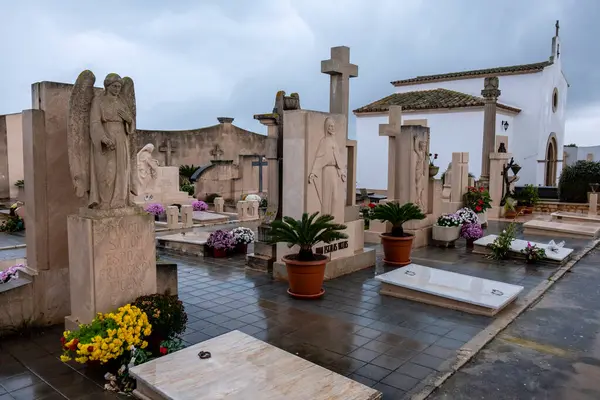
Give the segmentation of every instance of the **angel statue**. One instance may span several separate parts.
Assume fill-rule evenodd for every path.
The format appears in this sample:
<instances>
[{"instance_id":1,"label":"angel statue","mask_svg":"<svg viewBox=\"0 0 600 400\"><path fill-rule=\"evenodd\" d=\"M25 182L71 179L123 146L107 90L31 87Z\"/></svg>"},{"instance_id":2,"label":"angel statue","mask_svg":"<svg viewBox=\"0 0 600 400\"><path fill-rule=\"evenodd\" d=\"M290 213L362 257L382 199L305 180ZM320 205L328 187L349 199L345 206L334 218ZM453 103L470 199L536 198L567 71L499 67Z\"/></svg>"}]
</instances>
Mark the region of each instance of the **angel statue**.
<instances>
[{"instance_id":1,"label":"angel statue","mask_svg":"<svg viewBox=\"0 0 600 400\"><path fill-rule=\"evenodd\" d=\"M158 174L159 162L151 156L154 149L154 145L150 143L144 146L137 154L137 166L139 182L138 183L138 187L139 191L150 190L154 189L154 187Z\"/></svg>"},{"instance_id":2,"label":"angel statue","mask_svg":"<svg viewBox=\"0 0 600 400\"><path fill-rule=\"evenodd\" d=\"M104 90L101 94L94 89L95 75L87 69L79 75L72 91L69 104L68 129L68 151L71 175L78 197L87 197L88 208L107 209L123 208L134 205L129 194L137 195L137 162L132 141L135 130L136 112L134 86L131 78L122 78L117 74L109 73L104 80Z\"/></svg>"}]
</instances>

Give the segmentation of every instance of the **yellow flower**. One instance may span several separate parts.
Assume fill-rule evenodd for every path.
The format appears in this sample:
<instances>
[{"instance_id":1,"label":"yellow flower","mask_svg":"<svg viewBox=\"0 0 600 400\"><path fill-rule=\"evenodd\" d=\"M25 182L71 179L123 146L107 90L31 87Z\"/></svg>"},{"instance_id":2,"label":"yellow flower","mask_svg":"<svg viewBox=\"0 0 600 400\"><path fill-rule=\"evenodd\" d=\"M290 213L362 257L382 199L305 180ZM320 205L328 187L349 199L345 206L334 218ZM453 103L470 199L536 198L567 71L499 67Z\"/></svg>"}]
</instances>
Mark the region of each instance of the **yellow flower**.
<instances>
[{"instance_id":1,"label":"yellow flower","mask_svg":"<svg viewBox=\"0 0 600 400\"><path fill-rule=\"evenodd\" d=\"M61 355L60 358L61 361L64 362L70 361L71 359L70 357L65 355Z\"/></svg>"},{"instance_id":2,"label":"yellow flower","mask_svg":"<svg viewBox=\"0 0 600 400\"><path fill-rule=\"evenodd\" d=\"M146 341L142 341L141 345L139 346L143 349L146 348L148 344Z\"/></svg>"},{"instance_id":3,"label":"yellow flower","mask_svg":"<svg viewBox=\"0 0 600 400\"><path fill-rule=\"evenodd\" d=\"M67 330L65 332L64 330L63 336L65 339L69 337L67 336L69 336L71 332Z\"/></svg>"}]
</instances>

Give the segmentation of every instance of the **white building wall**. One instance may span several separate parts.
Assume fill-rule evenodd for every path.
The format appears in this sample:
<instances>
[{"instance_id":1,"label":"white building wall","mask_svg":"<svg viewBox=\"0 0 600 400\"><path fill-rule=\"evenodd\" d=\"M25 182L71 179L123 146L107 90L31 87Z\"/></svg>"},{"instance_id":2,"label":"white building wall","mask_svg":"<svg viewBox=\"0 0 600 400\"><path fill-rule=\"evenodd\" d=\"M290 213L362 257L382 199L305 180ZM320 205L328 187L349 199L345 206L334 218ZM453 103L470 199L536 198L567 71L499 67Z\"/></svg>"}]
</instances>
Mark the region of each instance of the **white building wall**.
<instances>
[{"instance_id":1,"label":"white building wall","mask_svg":"<svg viewBox=\"0 0 600 400\"><path fill-rule=\"evenodd\" d=\"M482 135L483 125L483 109L471 110L466 109L459 112L417 113L403 113L403 121L422 119L426 119L430 130L430 150L432 154L438 153L438 160L434 163L441 168L438 177L447 169L451 161L453 152L469 152L469 171L478 177L481 170ZM388 124L388 114L377 115L364 115L357 117L356 126L358 146L357 187L372 189L387 189L388 151L388 137L379 135L379 124ZM516 123L513 117L502 113L497 113L497 135L509 135L509 153L513 145L512 132ZM501 125L501 121L508 121L509 129L505 132Z\"/></svg>"}]
</instances>

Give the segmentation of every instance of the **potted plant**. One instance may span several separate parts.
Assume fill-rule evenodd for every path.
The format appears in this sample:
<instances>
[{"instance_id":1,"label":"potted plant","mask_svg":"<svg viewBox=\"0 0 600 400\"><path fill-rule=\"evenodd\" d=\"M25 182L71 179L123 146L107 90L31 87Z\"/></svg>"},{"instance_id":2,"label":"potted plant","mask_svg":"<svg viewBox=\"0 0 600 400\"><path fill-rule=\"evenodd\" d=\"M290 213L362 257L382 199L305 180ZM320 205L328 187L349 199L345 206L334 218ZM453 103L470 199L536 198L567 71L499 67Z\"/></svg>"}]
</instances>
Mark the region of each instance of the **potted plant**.
<instances>
[{"instance_id":1,"label":"potted plant","mask_svg":"<svg viewBox=\"0 0 600 400\"><path fill-rule=\"evenodd\" d=\"M439 166L435 166L434 163L435 159L436 161L438 157L438 154L436 153L432 155L433 154L429 153L429 175L431 178L436 176L439 171Z\"/></svg>"},{"instance_id":2,"label":"potted plant","mask_svg":"<svg viewBox=\"0 0 600 400\"><path fill-rule=\"evenodd\" d=\"M460 229L462 222L461 218L455 214L443 214L438 218L437 222L433 226L432 236L433 240L442 242L449 243L453 242L459 238L460 233Z\"/></svg>"},{"instance_id":3,"label":"potted plant","mask_svg":"<svg viewBox=\"0 0 600 400\"><path fill-rule=\"evenodd\" d=\"M466 240L466 248L474 248L474 242L482 237L483 237L483 230L480 224L476 222L477 223L466 223L461 226L460 236Z\"/></svg>"},{"instance_id":4,"label":"potted plant","mask_svg":"<svg viewBox=\"0 0 600 400\"><path fill-rule=\"evenodd\" d=\"M160 216L161 215L165 213L165 209L162 205L162 204L157 203L153 203L146 206L145 211L149 213L154 215L155 219L155 221L158 221Z\"/></svg>"},{"instance_id":5,"label":"potted plant","mask_svg":"<svg viewBox=\"0 0 600 400\"><path fill-rule=\"evenodd\" d=\"M523 189L521 193L523 194L522 196L524 208L523 212L526 214L532 214L535 206L539 203L540 198L538 188L531 184L526 184Z\"/></svg>"},{"instance_id":6,"label":"potted plant","mask_svg":"<svg viewBox=\"0 0 600 400\"><path fill-rule=\"evenodd\" d=\"M217 258L221 258L226 257L228 252L235 248L235 242L232 234L228 231L220 230L216 230L210 234L208 240L207 238L206 244L211 251L213 257Z\"/></svg>"},{"instance_id":7,"label":"potted plant","mask_svg":"<svg viewBox=\"0 0 600 400\"><path fill-rule=\"evenodd\" d=\"M520 251L525 257L527 264L533 264L539 261L544 259L546 255L545 249L539 247L528 242L526 248Z\"/></svg>"},{"instance_id":8,"label":"potted plant","mask_svg":"<svg viewBox=\"0 0 600 400\"><path fill-rule=\"evenodd\" d=\"M299 252L287 255L282 258L286 265L289 283L288 293L293 297L304 298L319 298L324 294L323 283L325 268L328 257L324 255L313 254L313 246L321 242L328 243L349 237L341 231L347 229L345 225L334 223L334 217L328 214L317 216L318 212L309 215L305 212L299 221L287 216L282 219L271 222L270 242L274 243L283 242L287 243L288 247L299 246Z\"/></svg>"},{"instance_id":9,"label":"potted plant","mask_svg":"<svg viewBox=\"0 0 600 400\"><path fill-rule=\"evenodd\" d=\"M511 219L516 217L517 216L517 212L516 208L517 202L514 198L510 197L507 197L505 201L504 208L504 216L505 218L509 218Z\"/></svg>"},{"instance_id":10,"label":"potted plant","mask_svg":"<svg viewBox=\"0 0 600 400\"><path fill-rule=\"evenodd\" d=\"M373 213L373 218L384 222L388 222L392 224L392 229L390 233L384 233L380 235L384 251L384 262L395 265L405 266L411 263L410 257L414 236L404 232L403 227L404 223L411 220L423 220L425 216L417 205L413 203L407 203L402 206L395 202L388 202L390 203L380 204L375 207Z\"/></svg>"},{"instance_id":11,"label":"potted plant","mask_svg":"<svg viewBox=\"0 0 600 400\"><path fill-rule=\"evenodd\" d=\"M373 211L377 204L373 203L369 203L366 205L364 205L360 207L360 213L364 221L364 229L367 230L370 228L370 222L373 218Z\"/></svg>"},{"instance_id":12,"label":"potted plant","mask_svg":"<svg viewBox=\"0 0 600 400\"><path fill-rule=\"evenodd\" d=\"M231 231L235 244L235 249L237 253L243 254L247 254L247 248L248 244L254 242L254 233L251 229L244 227L235 228Z\"/></svg>"},{"instance_id":13,"label":"potted plant","mask_svg":"<svg viewBox=\"0 0 600 400\"><path fill-rule=\"evenodd\" d=\"M469 208L477 213L479 219L479 223L482 225L487 224L487 210L491 208L491 198L489 192L483 187L475 188L477 187L468 187L468 189L464 196L464 200L465 206Z\"/></svg>"},{"instance_id":14,"label":"potted plant","mask_svg":"<svg viewBox=\"0 0 600 400\"><path fill-rule=\"evenodd\" d=\"M206 202L200 200L196 200L192 202L192 205L193 211L206 211L208 210L208 206Z\"/></svg>"}]
</instances>

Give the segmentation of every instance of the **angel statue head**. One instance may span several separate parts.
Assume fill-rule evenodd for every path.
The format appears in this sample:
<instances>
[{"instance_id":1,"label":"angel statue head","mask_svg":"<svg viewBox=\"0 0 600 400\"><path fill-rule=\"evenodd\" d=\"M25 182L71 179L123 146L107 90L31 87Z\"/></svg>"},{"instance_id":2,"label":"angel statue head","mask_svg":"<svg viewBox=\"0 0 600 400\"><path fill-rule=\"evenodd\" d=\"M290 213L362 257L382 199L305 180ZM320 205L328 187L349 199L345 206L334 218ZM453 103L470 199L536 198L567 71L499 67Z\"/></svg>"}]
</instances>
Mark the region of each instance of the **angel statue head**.
<instances>
[{"instance_id":1,"label":"angel statue head","mask_svg":"<svg viewBox=\"0 0 600 400\"><path fill-rule=\"evenodd\" d=\"M112 73L107 75L104 81L105 91L102 93L94 89L95 77L91 71L86 70L80 74L72 90L69 105L68 128L68 149L70 169L76 193L80 197L86 197L88 208L111 209L133 206L131 195L137 195L137 180L134 165L136 157L134 141L136 112L134 86L130 77L121 78L118 74Z\"/></svg>"},{"instance_id":2,"label":"angel statue head","mask_svg":"<svg viewBox=\"0 0 600 400\"><path fill-rule=\"evenodd\" d=\"M324 125L325 125L325 129L326 135L330 135L333 136L335 135L335 123L333 118L329 117L326 117Z\"/></svg>"}]
</instances>

